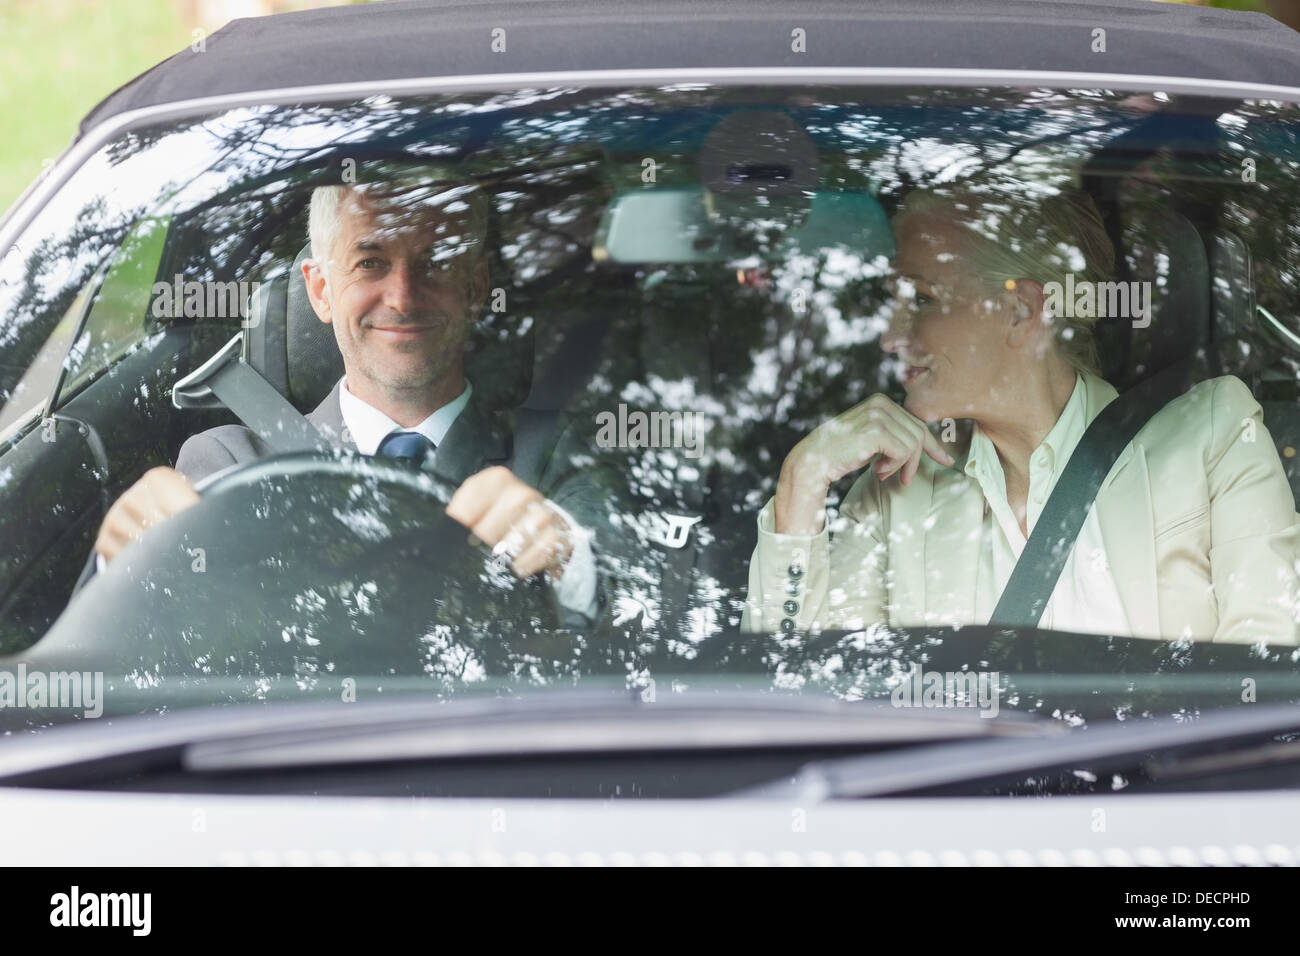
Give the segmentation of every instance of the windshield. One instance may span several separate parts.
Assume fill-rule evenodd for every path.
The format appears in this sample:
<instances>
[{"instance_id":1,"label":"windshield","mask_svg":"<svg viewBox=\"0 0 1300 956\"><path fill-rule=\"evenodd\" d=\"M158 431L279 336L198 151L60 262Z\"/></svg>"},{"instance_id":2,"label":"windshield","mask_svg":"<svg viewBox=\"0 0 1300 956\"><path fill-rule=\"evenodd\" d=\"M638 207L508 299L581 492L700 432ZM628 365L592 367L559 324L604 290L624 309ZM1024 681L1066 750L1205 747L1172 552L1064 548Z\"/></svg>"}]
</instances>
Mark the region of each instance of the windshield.
<instances>
[{"instance_id":1,"label":"windshield","mask_svg":"<svg viewBox=\"0 0 1300 956\"><path fill-rule=\"evenodd\" d=\"M898 705L1033 711L1071 723L1299 698L1300 534L1296 511L1300 337L1300 117L1294 104L1102 90L692 86L543 89L246 108L127 131L98 150L19 235L0 263L0 522L0 650L45 681L17 723L41 725L91 714L57 704L57 674L103 680L101 712L119 713L286 698L553 691L586 683L659 696L715 687L891 700ZM1108 459L1089 426L1122 399L1146 412ZM152 499L125 497L159 467L178 480ZM112 544L113 515L144 530Z\"/></svg>"}]
</instances>

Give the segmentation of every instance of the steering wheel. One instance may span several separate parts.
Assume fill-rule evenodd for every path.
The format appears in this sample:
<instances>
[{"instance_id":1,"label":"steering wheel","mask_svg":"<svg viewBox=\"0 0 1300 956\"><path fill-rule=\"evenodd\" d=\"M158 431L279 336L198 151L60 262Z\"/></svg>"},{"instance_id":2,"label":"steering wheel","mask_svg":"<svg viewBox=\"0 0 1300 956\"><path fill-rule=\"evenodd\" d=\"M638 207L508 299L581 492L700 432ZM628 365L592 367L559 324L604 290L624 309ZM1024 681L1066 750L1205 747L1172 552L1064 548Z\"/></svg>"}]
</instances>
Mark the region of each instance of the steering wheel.
<instances>
[{"instance_id":1,"label":"steering wheel","mask_svg":"<svg viewBox=\"0 0 1300 956\"><path fill-rule=\"evenodd\" d=\"M440 476L394 460L334 452L265 457L213 476L199 484L200 502L173 516L127 548L77 594L45 637L28 651L24 658L116 673L308 678L360 674L451 676L517 671L520 660L550 659L560 666L574 655L572 636L563 630L553 592L543 581L518 579L444 511L455 487Z\"/></svg>"}]
</instances>

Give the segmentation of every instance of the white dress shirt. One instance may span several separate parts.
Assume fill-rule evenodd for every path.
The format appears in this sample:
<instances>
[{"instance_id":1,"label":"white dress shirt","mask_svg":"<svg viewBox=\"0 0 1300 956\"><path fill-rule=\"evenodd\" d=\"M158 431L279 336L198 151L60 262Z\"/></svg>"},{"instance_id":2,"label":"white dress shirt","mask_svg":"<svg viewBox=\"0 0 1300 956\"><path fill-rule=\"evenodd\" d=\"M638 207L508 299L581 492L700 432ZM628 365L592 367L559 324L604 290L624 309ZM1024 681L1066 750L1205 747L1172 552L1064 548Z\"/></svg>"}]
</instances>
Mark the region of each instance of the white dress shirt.
<instances>
[{"instance_id":1,"label":"white dress shirt","mask_svg":"<svg viewBox=\"0 0 1300 956\"><path fill-rule=\"evenodd\" d=\"M1130 628L1109 565L1094 504L1090 509L1041 618L1040 628L1108 634L1130 634ZM975 425L964 472L979 484L985 497L984 532L981 536L976 595L977 620L988 621L1027 542L1007 500L1004 470L992 441ZM1047 500L1086 429L1087 385L1083 376L1077 376L1074 391L1054 426L1031 455L1026 523L1031 534Z\"/></svg>"},{"instance_id":2,"label":"white dress shirt","mask_svg":"<svg viewBox=\"0 0 1300 956\"><path fill-rule=\"evenodd\" d=\"M427 438L436 446L440 445L451 426L469 402L472 388L468 382L458 397L435 411L423 421L409 429L402 428L385 414L354 395L347 387L345 376L339 383L340 408L347 433L344 438L350 438L362 454L373 456L385 438L394 430L417 432Z\"/></svg>"},{"instance_id":3,"label":"white dress shirt","mask_svg":"<svg viewBox=\"0 0 1300 956\"><path fill-rule=\"evenodd\" d=\"M1027 542L1013 513L1007 497L1004 471L993 442L975 425L963 473L979 486L985 502L978 540L972 540L968 559L976 564L973 623L987 623ZM1039 627L1084 633L1131 634L1119 592L1111 573L1094 504L1090 509L1041 618ZM1084 377L1076 375L1075 387L1056 423L1031 455L1026 524L1031 534L1051 493L1087 427L1088 385ZM767 553L767 564L784 569L789 564L802 564L814 553L829 554L829 560L836 561L836 553L830 546L830 522L815 536L777 534L774 529L774 499L769 499L758 515L758 545L754 562ZM751 616L772 600L772 594L754 590L763 587L764 575L751 576L751 595L746 614ZM913 535L917 529L886 529L887 534ZM916 558L923 557L918 540ZM876 480L868 475L858 480Z\"/></svg>"},{"instance_id":4,"label":"white dress shirt","mask_svg":"<svg viewBox=\"0 0 1300 956\"><path fill-rule=\"evenodd\" d=\"M454 422L469 402L472 388L469 382L457 398L438 409L411 429L403 428L382 412L351 393L347 387L346 376L339 383L340 408L346 432L361 453L373 456L385 438L394 431L417 432L430 440L436 446L440 445ZM569 513L552 502L550 506L563 518L570 528L573 546L558 582L545 576L555 589L557 598L563 607L583 614L590 619L597 615L597 577L590 532L579 524Z\"/></svg>"}]
</instances>

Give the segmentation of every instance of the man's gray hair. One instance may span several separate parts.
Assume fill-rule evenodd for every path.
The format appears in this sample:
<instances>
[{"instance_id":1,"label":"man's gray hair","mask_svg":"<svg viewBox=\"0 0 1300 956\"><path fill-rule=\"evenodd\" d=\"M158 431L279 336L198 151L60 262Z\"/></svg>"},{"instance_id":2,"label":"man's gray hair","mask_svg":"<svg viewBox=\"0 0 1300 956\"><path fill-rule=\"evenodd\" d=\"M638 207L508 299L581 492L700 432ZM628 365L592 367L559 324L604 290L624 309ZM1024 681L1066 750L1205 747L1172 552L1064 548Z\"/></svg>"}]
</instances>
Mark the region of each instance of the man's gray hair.
<instances>
[{"instance_id":1,"label":"man's gray hair","mask_svg":"<svg viewBox=\"0 0 1300 956\"><path fill-rule=\"evenodd\" d=\"M488 197L479 187L466 184L440 184L392 182L362 186L346 185L331 185L318 187L312 192L308 226L312 257L320 262L322 269L327 270L328 254L340 230L342 218L340 208L351 191L360 189L363 193L372 192L382 200L408 192L419 191L429 196L437 194L439 204L452 213L466 212L471 234L479 239L475 256L487 255Z\"/></svg>"}]
</instances>

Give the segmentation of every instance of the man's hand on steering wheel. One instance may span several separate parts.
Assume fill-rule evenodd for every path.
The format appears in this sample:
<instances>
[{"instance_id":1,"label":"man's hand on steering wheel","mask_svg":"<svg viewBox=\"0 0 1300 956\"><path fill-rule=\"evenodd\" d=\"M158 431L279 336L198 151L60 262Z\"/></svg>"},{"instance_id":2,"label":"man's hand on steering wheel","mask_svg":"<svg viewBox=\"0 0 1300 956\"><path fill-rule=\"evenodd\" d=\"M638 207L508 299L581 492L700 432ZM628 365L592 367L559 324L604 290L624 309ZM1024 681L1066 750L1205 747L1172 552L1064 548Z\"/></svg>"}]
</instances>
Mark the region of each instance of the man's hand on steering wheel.
<instances>
[{"instance_id":1,"label":"man's hand on steering wheel","mask_svg":"<svg viewBox=\"0 0 1300 956\"><path fill-rule=\"evenodd\" d=\"M574 550L573 533L566 520L541 493L519 479L507 468L496 465L471 476L461 484L446 507L447 515L470 529L473 535L490 547L499 558L509 558L512 571L520 578L526 578L543 571L556 581L562 576L565 563Z\"/></svg>"},{"instance_id":2,"label":"man's hand on steering wheel","mask_svg":"<svg viewBox=\"0 0 1300 956\"><path fill-rule=\"evenodd\" d=\"M573 549L572 532L565 520L538 491L517 478L507 468L496 466L472 475L459 486L446 508L446 514L461 523L498 555L508 557L515 574L523 579L544 570L558 580ZM192 482L175 469L161 466L149 470L110 507L95 542L95 550L110 561L132 542L140 539L149 528L197 503L200 497Z\"/></svg>"},{"instance_id":3,"label":"man's hand on steering wheel","mask_svg":"<svg viewBox=\"0 0 1300 956\"><path fill-rule=\"evenodd\" d=\"M172 468L161 466L148 471L112 504L102 524L94 546L95 550L107 560L111 560L130 543L140 539L147 529L198 502L199 496L194 486L184 475Z\"/></svg>"}]
</instances>

